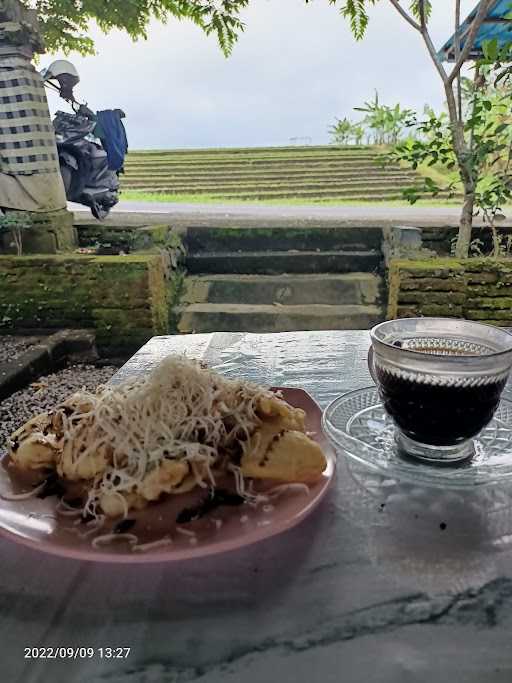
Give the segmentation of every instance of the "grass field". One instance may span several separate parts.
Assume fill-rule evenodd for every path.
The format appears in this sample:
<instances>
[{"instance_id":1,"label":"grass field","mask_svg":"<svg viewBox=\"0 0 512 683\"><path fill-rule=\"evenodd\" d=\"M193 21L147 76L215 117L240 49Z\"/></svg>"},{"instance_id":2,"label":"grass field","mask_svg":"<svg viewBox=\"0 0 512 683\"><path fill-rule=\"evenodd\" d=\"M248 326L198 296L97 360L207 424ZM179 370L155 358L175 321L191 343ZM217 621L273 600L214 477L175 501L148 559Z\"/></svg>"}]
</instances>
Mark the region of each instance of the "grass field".
<instances>
[{"instance_id":1,"label":"grass field","mask_svg":"<svg viewBox=\"0 0 512 683\"><path fill-rule=\"evenodd\" d=\"M375 205L375 200L367 199L326 199L306 200L298 198L278 199L263 199L252 202L247 200L225 199L216 195L197 195L175 194L141 192L129 190L123 190L121 199L129 201L161 203L204 204L217 204L236 205L242 202L249 204L255 203L259 205L280 206L284 204L288 206L318 205L327 206L366 206ZM451 206L460 206L460 200L453 199L420 199L414 206L430 206L434 207ZM402 199L385 199L380 202L388 206L410 206L410 203Z\"/></svg>"},{"instance_id":2,"label":"grass field","mask_svg":"<svg viewBox=\"0 0 512 683\"><path fill-rule=\"evenodd\" d=\"M362 147L309 146L305 147L290 147L137 151L129 153L121 183L123 198L144 201L165 201L194 203L233 202L258 202L282 204L320 203L325 204L392 202L403 203L402 191L422 181L420 173L395 165L383 164L383 152L380 148ZM435 204L444 204L440 197Z\"/></svg>"}]
</instances>

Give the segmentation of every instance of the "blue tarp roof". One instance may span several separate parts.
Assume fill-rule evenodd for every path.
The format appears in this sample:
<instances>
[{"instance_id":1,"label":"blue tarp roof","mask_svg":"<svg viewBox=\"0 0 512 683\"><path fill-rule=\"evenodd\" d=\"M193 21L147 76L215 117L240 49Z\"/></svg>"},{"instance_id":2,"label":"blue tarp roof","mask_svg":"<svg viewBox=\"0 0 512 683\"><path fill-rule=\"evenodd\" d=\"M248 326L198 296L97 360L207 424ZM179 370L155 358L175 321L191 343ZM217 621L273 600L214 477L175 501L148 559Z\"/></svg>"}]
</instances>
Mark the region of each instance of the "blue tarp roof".
<instances>
[{"instance_id":1,"label":"blue tarp roof","mask_svg":"<svg viewBox=\"0 0 512 683\"><path fill-rule=\"evenodd\" d=\"M512 20L503 18L512 11L512 0L496 0L489 12L486 19L480 28L474 45L467 60L479 59L482 55L482 44L486 41L497 39L500 47L512 41ZM455 61L454 50L454 34L445 44L437 54L442 60L451 62ZM479 3L475 8L468 16L461 26L459 34L461 37L461 47L464 46L465 37L470 28L479 6Z\"/></svg>"}]
</instances>

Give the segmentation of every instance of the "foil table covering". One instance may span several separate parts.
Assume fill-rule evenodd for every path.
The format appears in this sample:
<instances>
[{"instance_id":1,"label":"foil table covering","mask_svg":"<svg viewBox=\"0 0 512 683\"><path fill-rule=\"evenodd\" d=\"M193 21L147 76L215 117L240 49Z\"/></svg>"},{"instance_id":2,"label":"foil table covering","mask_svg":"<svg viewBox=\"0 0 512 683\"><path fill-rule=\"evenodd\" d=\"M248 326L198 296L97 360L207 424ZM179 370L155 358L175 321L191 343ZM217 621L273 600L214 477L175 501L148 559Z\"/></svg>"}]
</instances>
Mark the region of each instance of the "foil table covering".
<instances>
[{"instance_id":1,"label":"foil table covering","mask_svg":"<svg viewBox=\"0 0 512 683\"><path fill-rule=\"evenodd\" d=\"M143 566L103 566L49 557L6 541L0 541L0 579L2 680L24 683L154 683L260 683L267 680L283 683L449 683L509 683L512 678L510 639L512 624L512 534L507 510L474 533L457 534L449 505L431 504L428 491L368 479L364 471L354 472L340 453L337 478L327 499L307 521L285 534L247 548L205 560ZM207 360L209 366L228 376L248 378L268 385L305 388L323 407L338 394L372 384L365 364L369 340L366 330L257 335L224 333L153 338L119 371L114 381L145 374L170 352ZM24 646L52 646L131 647L127 659L101 658L58 660L24 658Z\"/></svg>"}]
</instances>

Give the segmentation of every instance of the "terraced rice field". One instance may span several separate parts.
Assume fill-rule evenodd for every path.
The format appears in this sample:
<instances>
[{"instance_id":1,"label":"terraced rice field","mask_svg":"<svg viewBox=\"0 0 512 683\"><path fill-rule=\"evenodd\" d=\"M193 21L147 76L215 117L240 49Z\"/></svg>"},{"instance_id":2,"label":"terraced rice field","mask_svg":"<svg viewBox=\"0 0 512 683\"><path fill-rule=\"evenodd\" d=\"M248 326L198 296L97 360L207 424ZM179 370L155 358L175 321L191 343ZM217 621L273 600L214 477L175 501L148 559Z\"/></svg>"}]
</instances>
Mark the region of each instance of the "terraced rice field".
<instances>
[{"instance_id":1,"label":"terraced rice field","mask_svg":"<svg viewBox=\"0 0 512 683\"><path fill-rule=\"evenodd\" d=\"M289 147L137 151L128 154L125 174L122 178L122 189L148 194L199 196L234 201L284 200L291 199L317 202L333 200L347 201L386 201L402 199L402 190L415 185L420 178L417 173L394 165L382 165L382 152L372 147L297 146Z\"/></svg>"}]
</instances>

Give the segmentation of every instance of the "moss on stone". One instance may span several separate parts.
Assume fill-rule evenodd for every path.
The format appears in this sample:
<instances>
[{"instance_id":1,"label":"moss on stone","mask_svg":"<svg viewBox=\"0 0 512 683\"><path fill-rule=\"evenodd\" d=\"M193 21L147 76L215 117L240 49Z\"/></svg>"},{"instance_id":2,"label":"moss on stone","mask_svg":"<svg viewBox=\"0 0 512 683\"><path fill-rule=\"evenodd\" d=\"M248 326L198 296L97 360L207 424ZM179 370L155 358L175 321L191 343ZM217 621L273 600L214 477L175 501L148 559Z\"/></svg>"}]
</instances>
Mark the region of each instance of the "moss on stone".
<instances>
[{"instance_id":1,"label":"moss on stone","mask_svg":"<svg viewBox=\"0 0 512 683\"><path fill-rule=\"evenodd\" d=\"M502 309L506 309L510 310L512 316L512 297L480 297L469 299L467 303L468 308L475 308Z\"/></svg>"},{"instance_id":2,"label":"moss on stone","mask_svg":"<svg viewBox=\"0 0 512 683\"><path fill-rule=\"evenodd\" d=\"M125 256L54 255L48 256L0 257L0 327L11 330L31 328L57 329L64 327L92 327L97 330L99 346L104 350L119 349L133 350L153 334L161 334L168 331L169 319L166 279L167 265L163 255L136 254Z\"/></svg>"},{"instance_id":3,"label":"moss on stone","mask_svg":"<svg viewBox=\"0 0 512 683\"><path fill-rule=\"evenodd\" d=\"M451 305L455 304L460 305L466 301L466 297L465 293L452 291L446 292L412 291L404 291L402 290L400 294L399 304L404 304L414 303L424 305L434 304L439 305Z\"/></svg>"},{"instance_id":4,"label":"moss on stone","mask_svg":"<svg viewBox=\"0 0 512 683\"><path fill-rule=\"evenodd\" d=\"M186 285L186 280L185 271L178 268L172 272L168 286L168 291L169 331L173 333L179 333L179 324L180 312L179 308L183 301L185 295Z\"/></svg>"},{"instance_id":5,"label":"moss on stone","mask_svg":"<svg viewBox=\"0 0 512 683\"><path fill-rule=\"evenodd\" d=\"M392 264L401 269L409 271L413 274L424 271L428 273L432 273L432 271L438 271L444 273L448 270L458 271L465 270L464 261L459 260L452 258L432 258L423 260L419 259L393 259Z\"/></svg>"},{"instance_id":6,"label":"moss on stone","mask_svg":"<svg viewBox=\"0 0 512 683\"><path fill-rule=\"evenodd\" d=\"M153 329L156 334L164 334L168 332L169 328L169 317L168 290L166 284L166 277L164 261L162 257L153 260L149 265L148 278L152 316Z\"/></svg>"},{"instance_id":7,"label":"moss on stone","mask_svg":"<svg viewBox=\"0 0 512 683\"><path fill-rule=\"evenodd\" d=\"M390 298L387 317L409 317L415 315L459 317L485 321L502 321L512 319L512 259L479 258L463 260L441 258L422 262L415 260L398 259L391 262L390 275Z\"/></svg>"},{"instance_id":8,"label":"moss on stone","mask_svg":"<svg viewBox=\"0 0 512 683\"><path fill-rule=\"evenodd\" d=\"M472 309L468 308L465 312L465 317L469 319L478 320L484 322L488 320L510 320L512 317L512 311L509 309L505 310L487 309Z\"/></svg>"},{"instance_id":9,"label":"moss on stone","mask_svg":"<svg viewBox=\"0 0 512 683\"><path fill-rule=\"evenodd\" d=\"M103 264L116 263L120 265L125 264L138 263L143 264L148 262L153 256L152 254L137 253L126 255L100 255L78 254L53 254L49 255L35 254L29 254L21 256L5 255L0 255L0 268L4 268L4 264L14 267L20 264L28 266L42 265L47 267L54 263L68 263L72 265L84 263L92 263Z\"/></svg>"},{"instance_id":10,"label":"moss on stone","mask_svg":"<svg viewBox=\"0 0 512 683\"><path fill-rule=\"evenodd\" d=\"M393 319L399 317L398 312L398 302L400 295L400 284L401 280L400 273L400 265L395 261L391 261L388 273L388 306L386 315L388 319Z\"/></svg>"},{"instance_id":11,"label":"moss on stone","mask_svg":"<svg viewBox=\"0 0 512 683\"><path fill-rule=\"evenodd\" d=\"M465 291L466 285L464 278L460 276L456 277L441 279L426 277L419 280L416 278L408 278L405 272L402 278L401 276L400 288L403 293L408 290L415 291L420 287L423 292L428 291L432 293L461 292Z\"/></svg>"},{"instance_id":12,"label":"moss on stone","mask_svg":"<svg viewBox=\"0 0 512 683\"><path fill-rule=\"evenodd\" d=\"M52 211L39 213L35 212L22 212L30 218L32 224L29 230L24 231L23 240L23 253L53 254L59 252L72 251L77 245L77 235L73 223L73 214L66 209ZM8 234L0 235L0 253L6 254L17 253L12 244L12 237Z\"/></svg>"},{"instance_id":13,"label":"moss on stone","mask_svg":"<svg viewBox=\"0 0 512 683\"><path fill-rule=\"evenodd\" d=\"M505 296L512 297L512 285L503 283L499 281L495 284L490 283L486 284L473 284L470 289L472 297L501 297L499 296L507 297Z\"/></svg>"}]
</instances>

